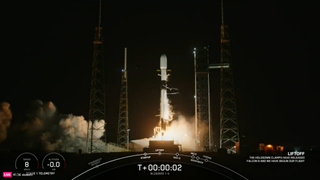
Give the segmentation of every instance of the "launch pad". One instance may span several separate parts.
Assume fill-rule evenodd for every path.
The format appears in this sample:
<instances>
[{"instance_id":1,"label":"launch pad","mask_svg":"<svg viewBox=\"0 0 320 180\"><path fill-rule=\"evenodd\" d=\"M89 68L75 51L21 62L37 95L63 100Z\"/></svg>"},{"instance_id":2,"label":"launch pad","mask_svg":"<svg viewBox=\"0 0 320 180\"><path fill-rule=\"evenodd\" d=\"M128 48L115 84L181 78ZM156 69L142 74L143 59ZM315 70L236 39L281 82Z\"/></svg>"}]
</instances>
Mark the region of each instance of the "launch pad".
<instances>
[{"instance_id":1,"label":"launch pad","mask_svg":"<svg viewBox=\"0 0 320 180\"><path fill-rule=\"evenodd\" d=\"M173 153L180 152L182 151L182 147L181 144L175 144L173 140L150 140L149 143L149 147L147 147L143 148L143 151L146 152L169 152Z\"/></svg>"}]
</instances>

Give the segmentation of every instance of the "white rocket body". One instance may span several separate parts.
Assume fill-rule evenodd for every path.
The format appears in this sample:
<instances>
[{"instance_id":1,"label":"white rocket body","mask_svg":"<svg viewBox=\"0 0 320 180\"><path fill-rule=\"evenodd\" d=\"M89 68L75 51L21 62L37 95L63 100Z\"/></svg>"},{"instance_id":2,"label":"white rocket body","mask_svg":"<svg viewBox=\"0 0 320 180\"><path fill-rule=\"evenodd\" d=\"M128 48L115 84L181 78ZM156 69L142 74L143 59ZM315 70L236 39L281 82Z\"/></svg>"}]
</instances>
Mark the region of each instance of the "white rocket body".
<instances>
[{"instance_id":1,"label":"white rocket body","mask_svg":"<svg viewBox=\"0 0 320 180\"><path fill-rule=\"evenodd\" d=\"M161 79L161 90L160 109L160 116L162 127L162 129L165 129L164 125L169 121L169 115L170 111L169 107L169 103L167 95L167 77L168 79L167 72L167 58L165 54L162 54L160 58L160 67L161 75L160 73Z\"/></svg>"},{"instance_id":2,"label":"white rocket body","mask_svg":"<svg viewBox=\"0 0 320 180\"><path fill-rule=\"evenodd\" d=\"M167 58L165 54L163 54L160 58L160 63L161 77L161 81L167 81Z\"/></svg>"}]
</instances>

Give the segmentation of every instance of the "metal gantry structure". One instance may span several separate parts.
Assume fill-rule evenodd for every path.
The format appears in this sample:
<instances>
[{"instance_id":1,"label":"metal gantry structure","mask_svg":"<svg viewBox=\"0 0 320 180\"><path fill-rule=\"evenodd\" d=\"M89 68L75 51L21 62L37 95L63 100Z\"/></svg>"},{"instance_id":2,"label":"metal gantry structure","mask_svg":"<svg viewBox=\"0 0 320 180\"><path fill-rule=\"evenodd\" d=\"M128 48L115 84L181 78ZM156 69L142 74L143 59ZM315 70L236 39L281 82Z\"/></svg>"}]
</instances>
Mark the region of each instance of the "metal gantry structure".
<instances>
[{"instance_id":1,"label":"metal gantry structure","mask_svg":"<svg viewBox=\"0 0 320 180\"><path fill-rule=\"evenodd\" d=\"M221 76L220 85L221 90L220 93L220 148L225 148L230 153L236 153L236 147L237 142L240 143L239 132L237 118L236 104L234 84L233 76L233 72L231 60L230 43L230 39L228 33L228 26L224 24L223 0L221 0L221 15L222 19L221 26L221 50L220 55L221 63L229 63L229 68L221 68L220 78Z\"/></svg>"},{"instance_id":2,"label":"metal gantry structure","mask_svg":"<svg viewBox=\"0 0 320 180\"><path fill-rule=\"evenodd\" d=\"M120 100L119 109L118 126L118 130L117 143L120 145L125 146L125 144L128 150L129 146L129 133L130 129L129 128L128 109L128 83L127 64L127 48L125 48L124 51L124 68L122 71L123 75L122 76L121 85Z\"/></svg>"},{"instance_id":3,"label":"metal gantry structure","mask_svg":"<svg viewBox=\"0 0 320 180\"><path fill-rule=\"evenodd\" d=\"M237 121L236 106L235 94L232 69L231 63L230 42L227 31L227 27L224 23L223 6L223 0L221 0L221 7L222 20L221 29L221 52L220 56L221 60L220 63L214 64L210 64L209 57L209 47L194 48L193 54L194 54L195 89L195 119L196 149L203 148L204 151L213 151L213 138L210 99L210 69L221 69L220 78L220 148L225 148L230 153L236 153L236 143L239 142L239 133Z\"/></svg>"},{"instance_id":4,"label":"metal gantry structure","mask_svg":"<svg viewBox=\"0 0 320 180\"><path fill-rule=\"evenodd\" d=\"M194 53L194 61L195 83L195 120L196 124L195 128L196 140L196 149L202 151L213 151L213 143L212 120L211 116L210 85L210 69L217 69L228 68L230 64L226 63L210 64L210 55L209 46L198 48L194 48L193 55Z\"/></svg>"},{"instance_id":5,"label":"metal gantry structure","mask_svg":"<svg viewBox=\"0 0 320 180\"><path fill-rule=\"evenodd\" d=\"M90 92L89 115L88 119L87 148L88 153L103 152L106 150L106 136L105 131L103 137L97 137L95 132L100 132L105 130L106 123L105 122L106 117L105 92L105 78L104 65L103 46L103 42L101 22L101 0L100 0L99 7L99 23L95 30L95 37L93 42L94 46L92 68L91 87ZM94 123L95 121L99 121L104 119L104 123ZM105 143L101 143L101 139L105 141Z\"/></svg>"},{"instance_id":6,"label":"metal gantry structure","mask_svg":"<svg viewBox=\"0 0 320 180\"><path fill-rule=\"evenodd\" d=\"M195 82L195 120L196 124L195 128L196 140L196 150L210 151L211 136L211 132L210 134L211 129L210 102L210 88L209 71L208 67L209 63L209 47L205 47L203 48L194 48L193 55L194 53L194 60Z\"/></svg>"}]
</instances>

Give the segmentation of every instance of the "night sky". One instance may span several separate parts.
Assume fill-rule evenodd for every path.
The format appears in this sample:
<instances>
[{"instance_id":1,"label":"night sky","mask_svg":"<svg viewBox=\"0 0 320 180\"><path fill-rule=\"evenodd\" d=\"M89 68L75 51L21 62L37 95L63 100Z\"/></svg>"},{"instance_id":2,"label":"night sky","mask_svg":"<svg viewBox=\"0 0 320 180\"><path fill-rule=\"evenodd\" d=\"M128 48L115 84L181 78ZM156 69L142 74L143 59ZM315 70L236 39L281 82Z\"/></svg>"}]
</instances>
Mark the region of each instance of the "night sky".
<instances>
[{"instance_id":1,"label":"night sky","mask_svg":"<svg viewBox=\"0 0 320 180\"><path fill-rule=\"evenodd\" d=\"M319 92L316 88L319 81L318 70L319 60L316 56L319 45L316 39L317 16L311 4L279 4L275 2L245 1L247 2L226 1L225 6L225 23L229 25L234 71L234 76L240 133L245 135L248 143L271 142L304 142L315 137L315 133L320 130L319 119ZM178 88L181 93L172 99L175 111L187 116L194 116L194 100L193 47L211 46L211 63L219 62L221 17L220 12L220 1L196 1L192 2L174 1L131 2L117 1L111 2L105 1L102 7L102 22L105 44L105 55L107 83L107 140L116 142L120 90L123 62L123 48L128 47L129 115L131 139L150 137L158 120L160 91L160 78L157 74L161 54L165 53L168 58L168 66L172 71L169 86ZM88 2L62 3L55 1L40 2L36 1L25 1L4 6L1 29L6 33L2 33L1 48L1 88L0 101L10 102L13 113L12 123L25 120L26 109L32 100L52 101L61 113L88 116L91 69L93 50L94 29L98 23L98 0ZM218 136L219 110L219 70L213 70L211 74L212 117L214 124L214 134Z\"/></svg>"}]
</instances>

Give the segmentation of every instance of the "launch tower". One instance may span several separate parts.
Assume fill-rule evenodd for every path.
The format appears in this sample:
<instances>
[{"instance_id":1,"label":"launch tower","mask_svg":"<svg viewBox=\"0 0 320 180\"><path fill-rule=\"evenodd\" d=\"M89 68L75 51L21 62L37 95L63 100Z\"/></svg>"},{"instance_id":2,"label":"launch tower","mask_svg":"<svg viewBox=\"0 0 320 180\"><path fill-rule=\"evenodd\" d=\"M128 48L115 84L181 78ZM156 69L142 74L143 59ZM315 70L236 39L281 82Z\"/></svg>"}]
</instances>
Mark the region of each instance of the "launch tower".
<instances>
[{"instance_id":1,"label":"launch tower","mask_svg":"<svg viewBox=\"0 0 320 180\"><path fill-rule=\"evenodd\" d=\"M223 0L221 0L221 15L222 19L221 26L221 51L220 56L221 60L221 64L225 63L229 63L229 68L221 68L220 78L221 76L220 85L221 90L220 93L220 148L225 148L230 153L236 153L235 145L240 141L239 134L237 119L236 103L234 86L232 66L231 60L230 45L230 41L228 33L228 26L224 24L223 4Z\"/></svg>"},{"instance_id":2,"label":"launch tower","mask_svg":"<svg viewBox=\"0 0 320 180\"><path fill-rule=\"evenodd\" d=\"M221 138L224 138L223 143L232 142L227 145L222 147L225 148L230 152L230 150L235 152L234 148L238 135L233 134L230 132L238 132L238 128L236 122L236 118L235 101L233 83L232 70L230 67L230 46L228 36L225 31L225 27L223 17L223 2L221 1L222 20L221 31L221 62L216 64L210 64L209 57L209 47L194 48L193 54L194 54L195 89L195 119L196 149L206 151L213 151L213 139L212 124L211 113L210 90L210 82L209 69L221 69L221 74L220 87L221 91L220 96L220 134L220 149L221 147ZM235 124L231 125L233 121Z\"/></svg>"},{"instance_id":3,"label":"launch tower","mask_svg":"<svg viewBox=\"0 0 320 180\"><path fill-rule=\"evenodd\" d=\"M196 151L209 151L209 145L211 142L211 136L210 129L211 125L210 108L210 92L209 69L208 70L209 63L209 47L205 47L201 48L194 48L193 55L194 53L194 60L195 82L195 123L196 145Z\"/></svg>"},{"instance_id":4,"label":"launch tower","mask_svg":"<svg viewBox=\"0 0 320 180\"><path fill-rule=\"evenodd\" d=\"M101 143L95 143L101 140L101 138L97 137L95 132L101 131L105 129L106 122L98 127L94 124L94 121L98 120L98 121L107 119L106 118L105 95L105 79L104 66L103 47L103 43L101 21L101 0L100 0L99 7L99 23L95 30L95 37L93 42L94 46L92 68L91 87L90 92L89 115L88 121L91 121L91 126L88 125L87 142L87 149L88 153L103 152L106 148L106 144L102 145ZM106 135L104 132L103 140L106 141Z\"/></svg>"}]
</instances>

